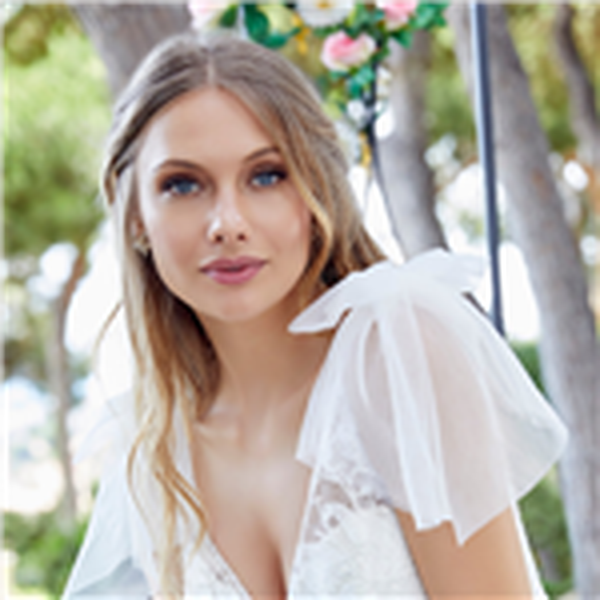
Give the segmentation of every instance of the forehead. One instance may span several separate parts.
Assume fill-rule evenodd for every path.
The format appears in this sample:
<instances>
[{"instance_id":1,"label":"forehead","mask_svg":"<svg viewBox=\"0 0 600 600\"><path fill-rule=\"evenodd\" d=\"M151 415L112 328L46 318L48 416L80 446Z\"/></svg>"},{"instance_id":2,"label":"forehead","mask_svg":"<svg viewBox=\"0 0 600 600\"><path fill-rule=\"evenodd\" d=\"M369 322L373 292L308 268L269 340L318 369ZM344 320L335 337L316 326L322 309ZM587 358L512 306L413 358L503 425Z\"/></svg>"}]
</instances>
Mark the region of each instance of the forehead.
<instances>
[{"instance_id":1,"label":"forehead","mask_svg":"<svg viewBox=\"0 0 600 600\"><path fill-rule=\"evenodd\" d=\"M216 88L204 88L186 93L172 102L164 108L151 120L142 137L138 158L142 162L150 161L154 163L173 157L187 159L196 157L203 160L217 160L225 156L231 159L242 158L254 152L262 147L274 145L272 139L253 113L234 95L224 90Z\"/></svg>"}]
</instances>

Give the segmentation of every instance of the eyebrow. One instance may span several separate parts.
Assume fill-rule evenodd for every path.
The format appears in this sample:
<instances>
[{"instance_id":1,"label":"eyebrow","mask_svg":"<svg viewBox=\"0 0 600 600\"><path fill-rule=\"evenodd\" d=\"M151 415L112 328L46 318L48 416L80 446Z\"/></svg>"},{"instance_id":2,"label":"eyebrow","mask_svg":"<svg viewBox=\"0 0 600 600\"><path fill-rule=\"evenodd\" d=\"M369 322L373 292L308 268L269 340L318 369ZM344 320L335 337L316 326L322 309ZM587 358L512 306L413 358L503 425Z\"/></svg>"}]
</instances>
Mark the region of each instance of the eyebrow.
<instances>
[{"instance_id":1,"label":"eyebrow","mask_svg":"<svg viewBox=\"0 0 600 600\"><path fill-rule=\"evenodd\" d=\"M202 166L187 160L174 158L176 159L168 159L158 164L154 169L155 172L165 167L170 166L180 167L188 169L203 170ZM280 155L279 150L274 146L272 147L267 147L259 149L246 156L243 160L244 163L248 163L261 157L272 153Z\"/></svg>"},{"instance_id":2,"label":"eyebrow","mask_svg":"<svg viewBox=\"0 0 600 600\"><path fill-rule=\"evenodd\" d=\"M252 153L245 158L243 162L249 162L266 154L275 153L280 155L279 150L274 146L272 147L268 147L260 149Z\"/></svg>"}]
</instances>

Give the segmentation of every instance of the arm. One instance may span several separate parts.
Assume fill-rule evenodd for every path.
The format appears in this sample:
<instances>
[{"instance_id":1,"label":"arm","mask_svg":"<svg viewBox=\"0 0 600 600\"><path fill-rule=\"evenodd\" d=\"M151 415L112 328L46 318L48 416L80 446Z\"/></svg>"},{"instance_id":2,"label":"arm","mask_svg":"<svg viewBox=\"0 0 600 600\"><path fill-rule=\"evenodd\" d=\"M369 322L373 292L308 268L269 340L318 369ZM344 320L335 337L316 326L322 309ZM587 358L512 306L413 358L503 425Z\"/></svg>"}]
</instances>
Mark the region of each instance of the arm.
<instances>
[{"instance_id":1,"label":"arm","mask_svg":"<svg viewBox=\"0 0 600 600\"><path fill-rule=\"evenodd\" d=\"M533 597L523 553L512 512L509 508L474 534L461 546L457 543L451 525L447 523L427 531L417 531L412 516L401 511L396 511L405 538L424 586L430 598L481 600L508 597L512 600L520 600Z\"/></svg>"}]
</instances>

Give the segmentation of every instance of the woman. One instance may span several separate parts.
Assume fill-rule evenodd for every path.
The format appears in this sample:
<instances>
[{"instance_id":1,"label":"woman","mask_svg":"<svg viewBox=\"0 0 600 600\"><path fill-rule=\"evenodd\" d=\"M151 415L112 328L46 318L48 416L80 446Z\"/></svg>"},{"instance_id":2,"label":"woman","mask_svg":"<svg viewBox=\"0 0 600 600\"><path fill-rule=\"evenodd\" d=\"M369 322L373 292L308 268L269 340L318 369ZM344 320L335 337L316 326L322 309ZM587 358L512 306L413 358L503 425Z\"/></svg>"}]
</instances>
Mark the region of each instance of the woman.
<instances>
[{"instance_id":1,"label":"woman","mask_svg":"<svg viewBox=\"0 0 600 600\"><path fill-rule=\"evenodd\" d=\"M146 596L163 594L271 598L312 596L505 595L528 597L541 593L515 505L559 456L567 434L484 317L462 295L473 286L473 263L438 251L399 267L389 264L363 228L346 177L347 166L331 123L322 113L317 96L296 69L280 56L247 42L230 39L204 42L182 35L163 43L144 62L117 104L102 182L117 230L123 274L124 304L135 361L134 410L127 397L112 405L122 447L104 478L86 540L67 586L66 595Z\"/></svg>"}]
</instances>

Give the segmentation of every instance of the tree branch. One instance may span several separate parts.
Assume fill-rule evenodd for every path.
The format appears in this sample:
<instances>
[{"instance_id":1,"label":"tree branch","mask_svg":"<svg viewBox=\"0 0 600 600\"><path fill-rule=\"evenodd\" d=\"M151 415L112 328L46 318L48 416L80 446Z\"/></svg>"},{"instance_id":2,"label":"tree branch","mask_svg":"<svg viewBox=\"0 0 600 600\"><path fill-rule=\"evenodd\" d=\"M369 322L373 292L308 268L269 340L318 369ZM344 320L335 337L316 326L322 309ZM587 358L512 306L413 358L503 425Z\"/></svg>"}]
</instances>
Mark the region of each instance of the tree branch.
<instances>
[{"instance_id":1,"label":"tree branch","mask_svg":"<svg viewBox=\"0 0 600 600\"><path fill-rule=\"evenodd\" d=\"M600 172L600 120L595 108L595 92L581 57L578 51L573 34L573 21L575 14L574 8L568 4L557 5L554 26L554 34L557 53L562 66L568 88L571 123L572 128L578 139L578 150L579 158L597 172Z\"/></svg>"}]
</instances>

